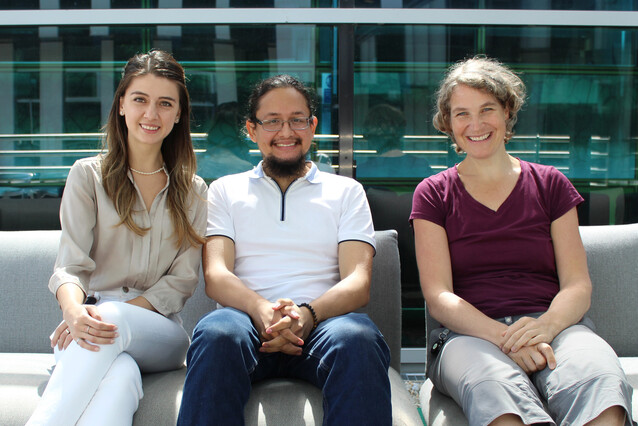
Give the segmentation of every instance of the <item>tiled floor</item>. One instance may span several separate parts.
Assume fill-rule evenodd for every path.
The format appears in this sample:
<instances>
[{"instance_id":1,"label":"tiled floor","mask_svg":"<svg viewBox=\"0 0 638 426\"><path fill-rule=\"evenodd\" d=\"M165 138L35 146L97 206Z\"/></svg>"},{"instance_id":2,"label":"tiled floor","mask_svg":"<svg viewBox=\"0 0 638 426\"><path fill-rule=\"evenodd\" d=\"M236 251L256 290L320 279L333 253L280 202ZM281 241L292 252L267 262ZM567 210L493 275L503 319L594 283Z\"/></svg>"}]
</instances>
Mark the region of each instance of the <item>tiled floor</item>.
<instances>
[{"instance_id":1,"label":"tiled floor","mask_svg":"<svg viewBox=\"0 0 638 426\"><path fill-rule=\"evenodd\" d=\"M419 391L425 380L426 379L424 374L401 374L404 381L405 385L407 389L410 393L414 400L414 401L418 408L420 406L419 399Z\"/></svg>"},{"instance_id":2,"label":"tiled floor","mask_svg":"<svg viewBox=\"0 0 638 426\"><path fill-rule=\"evenodd\" d=\"M416 405L420 415L425 425L425 421L423 419L423 415L421 412L419 398L419 391L425 380L426 379L425 374L401 374L403 379L406 387L413 399L414 404Z\"/></svg>"}]
</instances>

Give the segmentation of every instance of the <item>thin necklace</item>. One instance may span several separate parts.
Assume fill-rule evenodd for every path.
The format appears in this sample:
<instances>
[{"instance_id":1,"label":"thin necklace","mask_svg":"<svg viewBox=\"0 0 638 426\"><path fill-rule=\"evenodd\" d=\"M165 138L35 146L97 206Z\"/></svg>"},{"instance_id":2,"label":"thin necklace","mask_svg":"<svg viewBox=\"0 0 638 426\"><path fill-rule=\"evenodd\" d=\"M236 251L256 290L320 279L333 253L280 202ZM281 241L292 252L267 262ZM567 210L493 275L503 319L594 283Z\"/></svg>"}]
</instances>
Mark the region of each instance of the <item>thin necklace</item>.
<instances>
[{"instance_id":1,"label":"thin necklace","mask_svg":"<svg viewBox=\"0 0 638 426\"><path fill-rule=\"evenodd\" d=\"M158 173L164 170L164 166L152 172L147 172L139 171L131 167L129 167L131 171L143 175L153 175Z\"/></svg>"}]
</instances>

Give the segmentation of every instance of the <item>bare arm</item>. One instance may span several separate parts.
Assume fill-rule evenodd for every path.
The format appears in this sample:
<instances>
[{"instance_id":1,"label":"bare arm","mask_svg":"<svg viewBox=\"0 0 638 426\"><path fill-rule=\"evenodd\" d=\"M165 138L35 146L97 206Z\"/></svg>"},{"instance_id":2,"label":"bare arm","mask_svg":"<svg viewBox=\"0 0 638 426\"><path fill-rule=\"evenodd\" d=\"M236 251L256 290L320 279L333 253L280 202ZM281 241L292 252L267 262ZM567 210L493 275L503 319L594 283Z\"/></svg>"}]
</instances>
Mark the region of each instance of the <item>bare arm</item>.
<instances>
[{"instance_id":1,"label":"bare arm","mask_svg":"<svg viewBox=\"0 0 638 426\"><path fill-rule=\"evenodd\" d=\"M417 262L422 290L430 315L451 330L461 334L478 337L491 342L498 346L502 344L503 339L502 335L507 330L507 326L485 315L468 302L454 294L449 246L445 229L438 225L425 220L415 219L413 223L415 235L415 245Z\"/></svg>"},{"instance_id":2,"label":"bare arm","mask_svg":"<svg viewBox=\"0 0 638 426\"><path fill-rule=\"evenodd\" d=\"M537 319L529 318L523 318L510 326L505 336L506 341L503 347L503 352L515 351L526 345L535 345L539 343L551 343L556 336L566 328L578 322L589 309L591 298L592 286L588 271L586 255L578 229L578 220L576 207L551 223L551 235L553 243L560 286L560 290L554 298L548 310Z\"/></svg>"},{"instance_id":3,"label":"bare arm","mask_svg":"<svg viewBox=\"0 0 638 426\"><path fill-rule=\"evenodd\" d=\"M204 274L206 285L205 290L207 295L224 306L228 306L249 313L255 305L259 304L262 300L266 300L255 292L249 289L234 273L235 251L234 243L231 239L221 236L213 236L208 238L203 248L203 262Z\"/></svg>"},{"instance_id":4,"label":"bare arm","mask_svg":"<svg viewBox=\"0 0 638 426\"><path fill-rule=\"evenodd\" d=\"M359 241L346 241L339 244L338 253L339 268L341 281L312 302L319 321L351 312L369 303L372 266L374 251L372 246L367 243Z\"/></svg>"}]
</instances>

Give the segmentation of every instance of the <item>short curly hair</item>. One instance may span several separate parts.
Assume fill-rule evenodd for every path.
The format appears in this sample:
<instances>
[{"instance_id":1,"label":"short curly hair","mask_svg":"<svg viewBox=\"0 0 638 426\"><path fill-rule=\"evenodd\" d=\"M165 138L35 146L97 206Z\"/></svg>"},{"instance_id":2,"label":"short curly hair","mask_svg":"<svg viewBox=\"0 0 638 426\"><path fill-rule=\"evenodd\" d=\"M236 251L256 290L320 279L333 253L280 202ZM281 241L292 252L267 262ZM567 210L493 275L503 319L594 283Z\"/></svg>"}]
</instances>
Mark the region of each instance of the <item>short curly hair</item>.
<instances>
[{"instance_id":1,"label":"short curly hair","mask_svg":"<svg viewBox=\"0 0 638 426\"><path fill-rule=\"evenodd\" d=\"M436 112L433 118L433 124L436 129L448 135L452 142L452 146L458 154L464 152L458 146L454 138L451 127L451 113L450 100L454 90L459 85L464 85L491 94L505 108L509 111L509 117L506 122L505 144L514 136L513 128L517 120L517 114L524 104L526 96L526 88L521 78L508 67L495 59L479 56L474 57L457 63L449 68L437 91Z\"/></svg>"}]
</instances>

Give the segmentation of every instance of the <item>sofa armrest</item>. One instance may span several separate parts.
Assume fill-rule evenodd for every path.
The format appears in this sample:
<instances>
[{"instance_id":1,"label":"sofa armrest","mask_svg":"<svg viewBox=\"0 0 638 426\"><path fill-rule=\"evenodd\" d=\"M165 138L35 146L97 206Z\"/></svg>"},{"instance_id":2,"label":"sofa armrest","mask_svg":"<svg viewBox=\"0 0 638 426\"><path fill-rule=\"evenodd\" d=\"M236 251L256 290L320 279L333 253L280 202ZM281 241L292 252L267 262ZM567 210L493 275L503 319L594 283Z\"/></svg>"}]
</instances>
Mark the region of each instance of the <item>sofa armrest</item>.
<instances>
[{"instance_id":1,"label":"sofa armrest","mask_svg":"<svg viewBox=\"0 0 638 426\"><path fill-rule=\"evenodd\" d=\"M398 247L398 233L394 230L376 231L375 237L377 248L376 254L373 260L373 265L370 300L369 304L360 310L368 314L383 334L390 349L392 357L391 366L400 372L401 330L401 282L400 263Z\"/></svg>"}]
</instances>

